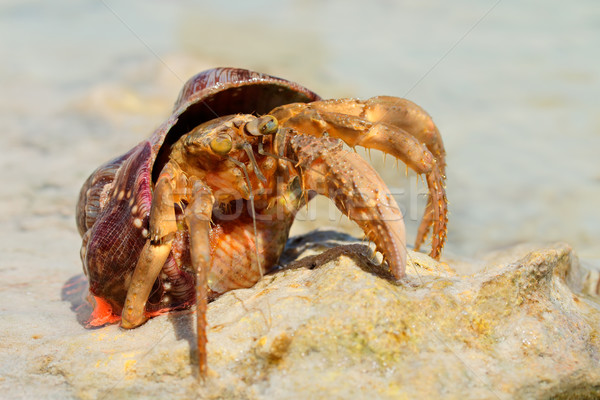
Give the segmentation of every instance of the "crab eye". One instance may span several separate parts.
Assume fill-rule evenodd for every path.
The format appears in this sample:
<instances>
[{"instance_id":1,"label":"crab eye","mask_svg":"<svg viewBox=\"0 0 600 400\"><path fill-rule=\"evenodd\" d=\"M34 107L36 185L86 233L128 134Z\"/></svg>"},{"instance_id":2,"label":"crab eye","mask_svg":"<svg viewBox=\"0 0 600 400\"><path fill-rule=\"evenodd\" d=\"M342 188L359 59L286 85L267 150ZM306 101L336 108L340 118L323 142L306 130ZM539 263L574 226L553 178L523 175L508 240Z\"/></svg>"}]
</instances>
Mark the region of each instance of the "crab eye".
<instances>
[{"instance_id":1,"label":"crab eye","mask_svg":"<svg viewBox=\"0 0 600 400\"><path fill-rule=\"evenodd\" d=\"M220 135L212 139L210 143L210 147L213 152L218 155L226 155L231 151L232 147L232 141L230 135Z\"/></svg>"},{"instance_id":2,"label":"crab eye","mask_svg":"<svg viewBox=\"0 0 600 400\"><path fill-rule=\"evenodd\" d=\"M265 115L265 116L255 119L245 125L246 132L251 135L256 136L270 135L277 132L278 128L278 122L276 118L270 115Z\"/></svg>"}]
</instances>

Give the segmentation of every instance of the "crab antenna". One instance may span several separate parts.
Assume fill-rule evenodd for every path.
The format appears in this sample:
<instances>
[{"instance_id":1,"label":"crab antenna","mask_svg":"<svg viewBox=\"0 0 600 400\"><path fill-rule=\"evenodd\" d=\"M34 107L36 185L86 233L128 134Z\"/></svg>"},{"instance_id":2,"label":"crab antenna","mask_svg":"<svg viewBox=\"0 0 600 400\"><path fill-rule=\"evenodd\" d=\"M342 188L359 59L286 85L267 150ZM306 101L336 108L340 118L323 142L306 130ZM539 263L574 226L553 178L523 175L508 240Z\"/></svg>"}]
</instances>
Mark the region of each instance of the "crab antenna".
<instances>
[{"instance_id":1,"label":"crab antenna","mask_svg":"<svg viewBox=\"0 0 600 400\"><path fill-rule=\"evenodd\" d=\"M253 167L255 174L258 178L260 180L264 183L268 182L267 181L267 180L260 170L258 166L258 164L254 156L252 146L247 142L245 142L242 146L243 150L246 152Z\"/></svg>"},{"instance_id":2,"label":"crab antenna","mask_svg":"<svg viewBox=\"0 0 600 400\"><path fill-rule=\"evenodd\" d=\"M258 146L258 153L262 155L267 156L273 157L273 158L282 160L287 161L293 164L296 164L296 161L293 160L282 155L277 155L264 150L264 147L262 141Z\"/></svg>"},{"instance_id":3,"label":"crab antenna","mask_svg":"<svg viewBox=\"0 0 600 400\"><path fill-rule=\"evenodd\" d=\"M256 260L261 278L263 277L263 273L258 251L258 238L256 221L256 217L254 205L254 195L252 187L246 166L241 162L230 157L226 157L237 166L242 169L243 173L244 173L249 190L249 199L253 224L253 230L255 241L255 252Z\"/></svg>"},{"instance_id":4,"label":"crab antenna","mask_svg":"<svg viewBox=\"0 0 600 400\"><path fill-rule=\"evenodd\" d=\"M279 156L283 157L284 156L284 152L286 136L284 129L280 128L279 128L275 134L273 146L273 150L277 152Z\"/></svg>"},{"instance_id":5,"label":"crab antenna","mask_svg":"<svg viewBox=\"0 0 600 400\"><path fill-rule=\"evenodd\" d=\"M295 165L298 162L284 156L285 133L281 127L275 134L273 145L274 150L279 154L270 153L264 149L264 144L262 141L258 143L258 152L260 155L272 157L281 160L289 162Z\"/></svg>"}]
</instances>

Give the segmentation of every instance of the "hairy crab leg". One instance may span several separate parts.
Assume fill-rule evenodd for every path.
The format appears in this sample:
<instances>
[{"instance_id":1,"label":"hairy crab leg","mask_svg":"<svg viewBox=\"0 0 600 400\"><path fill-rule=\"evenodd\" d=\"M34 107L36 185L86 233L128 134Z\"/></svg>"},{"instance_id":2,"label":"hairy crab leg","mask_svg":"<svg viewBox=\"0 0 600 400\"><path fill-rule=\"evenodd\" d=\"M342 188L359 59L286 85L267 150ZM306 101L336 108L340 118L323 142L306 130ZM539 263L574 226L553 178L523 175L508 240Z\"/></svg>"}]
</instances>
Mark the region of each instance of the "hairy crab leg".
<instances>
[{"instance_id":1,"label":"hairy crab leg","mask_svg":"<svg viewBox=\"0 0 600 400\"><path fill-rule=\"evenodd\" d=\"M185 210L184 218L189 230L190 236L190 249L192 265L196 274L196 303L197 325L197 339L198 371L201 378L205 378L207 371L207 354L206 347L207 343L206 328L207 326L206 317L208 297L208 283L207 278L210 265L210 242L209 237L211 216L213 208L214 198L209 187L200 180L196 180L193 184L192 194L192 198L190 203Z\"/></svg>"},{"instance_id":2,"label":"hairy crab leg","mask_svg":"<svg viewBox=\"0 0 600 400\"><path fill-rule=\"evenodd\" d=\"M331 136L341 139L351 147L360 146L380 150L401 160L418 174L425 174L429 189L431 206L427 208L417 237L416 248L420 245L430 225L433 224L432 249L430 255L438 259L446 237L447 205L444 183L444 173L445 165L443 145L437 129L428 116L415 105L407 100L399 99L408 104L413 104L412 112L406 114L406 118L413 122L404 124L409 131L399 126L402 117L386 117L393 123L372 122L365 118L376 118L381 112L379 105L383 102L382 98L375 98L363 102L353 99L321 101L306 104L293 104L277 108L270 113L278 119L281 125L314 136L322 136L325 131ZM427 143L422 143L421 138L429 142L429 148Z\"/></svg>"},{"instance_id":3,"label":"hairy crab leg","mask_svg":"<svg viewBox=\"0 0 600 400\"><path fill-rule=\"evenodd\" d=\"M378 96L365 101L355 100L327 100L319 102L314 105L321 111L344 113L349 108L355 112L353 115L375 123L386 123L400 128L412 135L425 145L435 158L441 175L445 178L446 171L445 150L440 133L430 116L420 107L409 100L390 96ZM416 236L415 245L415 250L419 250L420 246L424 241L428 231L434 222L434 205L433 196L429 195L424 214Z\"/></svg>"},{"instance_id":4,"label":"hairy crab leg","mask_svg":"<svg viewBox=\"0 0 600 400\"><path fill-rule=\"evenodd\" d=\"M419 251L421 246L424 242L427 236L430 227L434 224L435 218L435 209L433 205L433 196L429 195L425 211L424 213L416 235L414 251Z\"/></svg>"},{"instance_id":5,"label":"hairy crab leg","mask_svg":"<svg viewBox=\"0 0 600 400\"><path fill-rule=\"evenodd\" d=\"M387 192L387 186L372 167L357 154L344 150L341 142L334 139L317 139L313 136L299 135L290 137L286 150L286 157L296 160L300 173L304 190L312 190L331 199L342 212L361 227L369 239L373 241L379 251L383 253L392 273L398 280L405 276L406 257L405 232L403 217L396 202Z\"/></svg>"},{"instance_id":6,"label":"hairy crab leg","mask_svg":"<svg viewBox=\"0 0 600 400\"><path fill-rule=\"evenodd\" d=\"M441 171L445 174L445 150L440 133L432 119L421 107L407 99L389 96L378 96L366 100L350 99L338 99L324 100L311 103L310 107L322 112L343 114L353 116L374 123L384 123L401 129L423 143L433 155Z\"/></svg>"},{"instance_id":7,"label":"hairy crab leg","mask_svg":"<svg viewBox=\"0 0 600 400\"><path fill-rule=\"evenodd\" d=\"M172 166L168 163L163 170L156 184L150 213L149 230L149 237L138 259L128 290L122 314L121 327L128 329L134 328L144 323L147 318L144 313L146 304L152 288L171 251L173 237L177 229L173 204L173 191L172 184L174 173Z\"/></svg>"}]
</instances>

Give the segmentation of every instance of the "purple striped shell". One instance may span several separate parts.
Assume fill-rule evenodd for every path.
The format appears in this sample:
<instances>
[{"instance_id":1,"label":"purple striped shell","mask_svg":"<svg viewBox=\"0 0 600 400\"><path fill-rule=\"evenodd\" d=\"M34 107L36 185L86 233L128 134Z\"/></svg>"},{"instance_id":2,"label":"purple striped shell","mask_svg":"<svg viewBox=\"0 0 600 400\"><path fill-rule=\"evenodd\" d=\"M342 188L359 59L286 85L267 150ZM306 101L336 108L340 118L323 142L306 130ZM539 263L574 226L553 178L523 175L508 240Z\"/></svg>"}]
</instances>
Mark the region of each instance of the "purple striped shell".
<instances>
[{"instance_id":1,"label":"purple striped shell","mask_svg":"<svg viewBox=\"0 0 600 400\"><path fill-rule=\"evenodd\" d=\"M90 291L97 301L105 301L111 306L113 315L120 315L126 296L128 284L147 236L152 194L152 182L167 159L171 146L183 135L199 124L221 116L239 113L262 115L281 105L298 102L311 102L319 99L318 95L299 85L280 78L242 69L228 68L216 68L199 73L186 82L175 104L173 113L150 137L126 153L104 164L91 175L82 188L77 208L77 225L83 240L81 254L85 272L90 284ZM184 261L189 257L186 238L180 238L164 266L160 277L156 281L146 307L147 313L152 314L190 304L194 301L193 275ZM169 287L169 296L165 302L165 286Z\"/></svg>"}]
</instances>

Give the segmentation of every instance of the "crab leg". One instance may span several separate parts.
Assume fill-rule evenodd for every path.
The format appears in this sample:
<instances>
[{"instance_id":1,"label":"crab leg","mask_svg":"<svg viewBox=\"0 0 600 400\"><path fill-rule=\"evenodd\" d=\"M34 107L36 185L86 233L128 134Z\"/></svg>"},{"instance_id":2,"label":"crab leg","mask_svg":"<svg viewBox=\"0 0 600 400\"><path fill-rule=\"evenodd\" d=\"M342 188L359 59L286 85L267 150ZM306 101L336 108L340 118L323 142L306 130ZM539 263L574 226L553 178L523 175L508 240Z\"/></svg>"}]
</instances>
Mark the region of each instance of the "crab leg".
<instances>
[{"instance_id":1,"label":"crab leg","mask_svg":"<svg viewBox=\"0 0 600 400\"><path fill-rule=\"evenodd\" d=\"M439 131L429 115L419 106L405 99L387 96L379 96L369 99L364 102L365 107L363 115L369 121L386 123L400 128L411 134L427 146L428 150L434 155L443 180L446 173L445 150ZM430 226L434 223L435 212L434 207L433 196L430 195L427 204L425 212L417 233L415 244L415 250L419 250L420 246L425 239Z\"/></svg>"},{"instance_id":2,"label":"crab leg","mask_svg":"<svg viewBox=\"0 0 600 400\"><path fill-rule=\"evenodd\" d=\"M334 139L319 139L306 135L297 135L290 138L286 150L286 157L296 160L300 173L304 190L311 190L330 198L340 210L361 227L369 239L374 242L378 250L383 253L394 276L398 279L404 277L407 254L405 243L405 231L403 217L393 197L388 195L386 185L373 168L357 154L344 150L341 143Z\"/></svg>"},{"instance_id":3,"label":"crab leg","mask_svg":"<svg viewBox=\"0 0 600 400\"><path fill-rule=\"evenodd\" d=\"M190 235L190 249L192 265L196 273L196 303L197 325L197 344L199 376L205 378L207 371L207 353L206 349L207 341L206 330L207 324L206 320L207 302L208 295L207 290L208 285L207 278L208 272L210 265L210 244L209 240L210 222L213 208L214 198L209 187L200 180L196 180L193 184L191 202L185 210L184 216Z\"/></svg>"},{"instance_id":4,"label":"crab leg","mask_svg":"<svg viewBox=\"0 0 600 400\"><path fill-rule=\"evenodd\" d=\"M363 101L355 99L335 99L319 101L311 103L310 107L325 113L334 113L354 116L373 123L384 123L401 129L412 136L425 145L435 158L440 170L445 174L445 149L439 131L430 116L420 107L409 100L390 96L378 96Z\"/></svg>"},{"instance_id":5,"label":"crab leg","mask_svg":"<svg viewBox=\"0 0 600 400\"><path fill-rule=\"evenodd\" d=\"M445 151L440 133L430 116L420 107L409 100L390 96L379 96L363 101L354 99L326 100L314 103L315 107L321 111L333 113L347 113L349 109L353 115L374 123L385 123L399 128L412 135L425 145L435 158L438 167L443 180L445 178L446 170ZM426 207L415 241L415 250L418 250L425 239L429 229L434 222L435 214L433 196L429 195Z\"/></svg>"},{"instance_id":6,"label":"crab leg","mask_svg":"<svg viewBox=\"0 0 600 400\"><path fill-rule=\"evenodd\" d=\"M128 329L134 328L144 323L148 319L144 314L145 307L153 285L157 278L171 251L172 240L177 228L173 203L173 189L171 184L175 172L170 164L166 164L156 184L150 214L149 231L149 237L139 257L128 289L122 316L121 327Z\"/></svg>"},{"instance_id":7,"label":"crab leg","mask_svg":"<svg viewBox=\"0 0 600 400\"><path fill-rule=\"evenodd\" d=\"M282 125L313 136L321 136L325 132L333 137L339 138L352 147L359 146L380 150L401 160L418 174L424 174L429 187L430 197L418 234L415 247L419 248L429 228L433 223L432 257L438 258L446 237L447 205L444 185L445 153L439 132L427 114L415 104L403 99L382 96L363 101L348 99L319 101L307 104L292 104L275 109L271 113Z\"/></svg>"}]
</instances>

